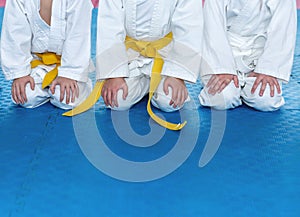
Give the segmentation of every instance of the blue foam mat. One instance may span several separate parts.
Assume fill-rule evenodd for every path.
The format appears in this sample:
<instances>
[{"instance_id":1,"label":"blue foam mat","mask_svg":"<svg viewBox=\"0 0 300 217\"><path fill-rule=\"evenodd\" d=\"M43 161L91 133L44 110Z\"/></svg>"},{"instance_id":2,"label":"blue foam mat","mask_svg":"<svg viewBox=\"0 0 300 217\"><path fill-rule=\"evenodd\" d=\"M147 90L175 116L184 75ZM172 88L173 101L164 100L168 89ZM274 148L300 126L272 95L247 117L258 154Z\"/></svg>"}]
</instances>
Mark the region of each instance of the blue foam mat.
<instances>
[{"instance_id":1,"label":"blue foam mat","mask_svg":"<svg viewBox=\"0 0 300 217\"><path fill-rule=\"evenodd\" d=\"M291 82L283 87L286 104L281 110L271 113L257 112L245 106L226 112L226 127L220 147L213 159L205 167L199 168L198 162L209 137L212 124L212 116L214 112L207 108L200 107L197 98L200 88L199 84L195 86L189 85L189 90L195 103L195 109L190 111L191 116L199 117L199 123L190 118L189 127L196 129L200 123L200 131L196 139L196 145L188 159L176 170L167 176L154 181L137 183L121 181L104 174L94 167L83 154L78 141L76 129L76 119L61 116L63 111L47 104L35 109L25 109L12 105L10 97L10 83L0 74L0 193L0 217L61 216L160 216L167 217L206 216L272 216L295 217L300 216L300 104L300 41L298 40ZM156 145L146 148L135 147L123 141L117 134L114 128L112 119L114 114L104 108L102 101L97 103L94 114L99 133L109 148L118 155L126 159L138 162L145 162L157 159L169 153L180 136L180 132L166 132L161 140ZM138 134L145 135L150 132L149 120L145 108L147 99L144 99L130 110L129 116L132 127ZM96 10L94 10L94 17L92 26L93 44L92 56L95 57L95 46ZM81 116L84 126L78 126L88 129L91 125L88 114ZM179 113L163 115L169 120L179 121ZM297 36L300 38L300 28ZM4 10L0 9L0 16Z\"/></svg>"}]
</instances>

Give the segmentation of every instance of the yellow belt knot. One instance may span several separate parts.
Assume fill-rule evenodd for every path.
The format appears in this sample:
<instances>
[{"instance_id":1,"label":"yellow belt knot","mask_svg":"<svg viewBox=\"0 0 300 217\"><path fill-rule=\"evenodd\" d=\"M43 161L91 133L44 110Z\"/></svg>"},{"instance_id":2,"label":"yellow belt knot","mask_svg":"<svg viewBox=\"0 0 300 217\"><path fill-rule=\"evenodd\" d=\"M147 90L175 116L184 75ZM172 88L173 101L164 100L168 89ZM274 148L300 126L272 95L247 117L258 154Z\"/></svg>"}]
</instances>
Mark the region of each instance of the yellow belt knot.
<instances>
[{"instance_id":1,"label":"yellow belt knot","mask_svg":"<svg viewBox=\"0 0 300 217\"><path fill-rule=\"evenodd\" d=\"M147 105L147 109L148 113L152 119L160 125L168 129L173 130L180 130L185 126L187 122L176 124L168 122L160 118L153 113L151 106L151 100L161 80L161 72L163 67L164 61L158 51L168 45L172 41L173 37L172 33L170 33L163 38L152 42L143 41L139 41L134 39L127 36L125 42L126 49L132 49L141 54L142 56L155 59L154 60L151 75L149 93L149 97ZM96 82L95 86L92 92L88 98L84 102L74 109L63 114L63 115L68 116L73 116L81 113L87 110L93 106L98 100L101 95L102 88L105 81L100 82Z\"/></svg>"},{"instance_id":2,"label":"yellow belt knot","mask_svg":"<svg viewBox=\"0 0 300 217\"><path fill-rule=\"evenodd\" d=\"M61 56L54 53L48 52L47 53L43 53L39 54L39 53L34 54L40 58L41 59L36 59L31 61L31 68L34 68L40 65L47 65L47 66L51 65L56 64L55 68L47 73L44 78L42 83L42 87L43 89L49 85L50 85L53 80L57 77L58 73L58 68L61 64Z\"/></svg>"}]
</instances>

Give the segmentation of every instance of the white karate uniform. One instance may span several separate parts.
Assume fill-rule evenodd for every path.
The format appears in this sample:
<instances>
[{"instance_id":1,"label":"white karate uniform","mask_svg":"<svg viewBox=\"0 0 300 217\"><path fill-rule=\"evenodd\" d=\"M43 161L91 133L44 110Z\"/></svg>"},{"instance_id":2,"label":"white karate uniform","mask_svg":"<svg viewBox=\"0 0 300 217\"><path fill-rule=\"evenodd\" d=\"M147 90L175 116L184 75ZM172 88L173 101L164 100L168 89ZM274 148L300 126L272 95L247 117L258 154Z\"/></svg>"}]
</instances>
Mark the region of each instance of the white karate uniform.
<instances>
[{"instance_id":1,"label":"white karate uniform","mask_svg":"<svg viewBox=\"0 0 300 217\"><path fill-rule=\"evenodd\" d=\"M40 0L11 0L6 2L2 31L1 46L1 56L3 72L7 80L19 78L28 75L32 76L35 82L35 89L32 91L28 83L26 87L26 94L29 101L21 106L29 108L33 108L41 105L49 101L54 105L64 109L69 109L77 105L89 95L91 90L91 80L88 78L90 54L90 29L92 6L91 2L86 0L53 0L52 6L51 27L40 17ZM30 62L37 58L33 53L44 53L46 52L53 52L61 56L61 65L58 69L58 76L69 78L77 81L79 89L79 98L76 98L74 103L66 104L66 98L60 103L60 86L56 85L55 94L52 94L48 87L42 90L42 82L46 73L53 69L56 65L50 66L41 65L31 70Z\"/></svg>"},{"instance_id":2,"label":"white karate uniform","mask_svg":"<svg viewBox=\"0 0 300 217\"><path fill-rule=\"evenodd\" d=\"M204 35L203 58L201 73L202 82L206 85L212 74L232 74L238 76L240 87L236 88L233 81L219 94L213 96L208 93L208 88L204 87L199 96L200 102L203 106L209 106L219 109L226 109L236 107L244 103L258 110L267 111L271 111L279 109L284 103L283 95L278 93L275 87L275 97L270 97L270 88L268 84L263 97L259 96L260 84L255 93L251 95L251 89L255 81L255 77L247 77L248 73L254 72L272 76L278 79L281 87L281 82L288 82L292 67L296 36L296 5L294 0L206 0L204 8Z\"/></svg>"},{"instance_id":3,"label":"white karate uniform","mask_svg":"<svg viewBox=\"0 0 300 217\"><path fill-rule=\"evenodd\" d=\"M97 45L97 54L96 63L97 79L101 80L111 78L120 77L124 77L128 87L128 95L125 101L122 98L122 91L118 91L118 101L119 107L113 109L124 110L128 109L148 93L153 59L144 57L137 52L131 49L126 50L124 42L127 35L134 39L146 41L152 41L160 39L167 35L169 32L173 32L173 41L167 46L159 51L165 62L162 71L162 81L152 99L152 104L157 107L165 111L174 111L173 107L169 105L172 94L172 89L167 96L163 90L163 83L166 76L176 77L191 82L195 82L198 76L200 65L202 46L202 41L203 23L201 1L197 0L122 0L101 0L99 3Z\"/></svg>"}]
</instances>

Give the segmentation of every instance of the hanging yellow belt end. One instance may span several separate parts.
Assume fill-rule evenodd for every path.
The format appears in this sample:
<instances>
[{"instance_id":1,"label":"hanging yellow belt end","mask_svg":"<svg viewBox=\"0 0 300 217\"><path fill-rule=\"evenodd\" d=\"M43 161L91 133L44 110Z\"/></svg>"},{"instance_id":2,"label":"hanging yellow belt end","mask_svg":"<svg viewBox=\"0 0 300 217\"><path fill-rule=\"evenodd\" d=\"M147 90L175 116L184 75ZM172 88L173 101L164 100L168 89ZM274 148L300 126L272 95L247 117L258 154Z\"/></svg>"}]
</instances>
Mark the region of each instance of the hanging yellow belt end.
<instances>
[{"instance_id":1,"label":"hanging yellow belt end","mask_svg":"<svg viewBox=\"0 0 300 217\"><path fill-rule=\"evenodd\" d=\"M152 111L151 106L150 100L148 100L147 107L147 111L151 118L157 123L161 126L166 128L170 130L175 130L173 131L181 130L187 123L187 121L185 121L182 123L175 124L164 120L159 117ZM151 92L150 95L152 96Z\"/></svg>"},{"instance_id":2,"label":"hanging yellow belt end","mask_svg":"<svg viewBox=\"0 0 300 217\"><path fill-rule=\"evenodd\" d=\"M86 111L92 107L98 100L100 98L103 85L104 85L104 81L100 82L96 82L96 83L93 90L92 90L91 94L87 97L85 101L80 104L72 110L69 111L64 113L63 116L69 116L69 117L77 115Z\"/></svg>"},{"instance_id":3,"label":"hanging yellow belt end","mask_svg":"<svg viewBox=\"0 0 300 217\"><path fill-rule=\"evenodd\" d=\"M53 75L51 72L51 71L47 73L42 83L42 87L43 89L51 84L54 79L56 78L57 74L56 72L53 72Z\"/></svg>"},{"instance_id":4,"label":"hanging yellow belt end","mask_svg":"<svg viewBox=\"0 0 300 217\"><path fill-rule=\"evenodd\" d=\"M184 121L181 125L180 122L177 126L176 130L181 130L187 123L187 121Z\"/></svg>"},{"instance_id":5,"label":"hanging yellow belt end","mask_svg":"<svg viewBox=\"0 0 300 217\"><path fill-rule=\"evenodd\" d=\"M50 85L55 79L57 77L58 71L57 67L55 68L46 74L43 80L42 85L42 89L43 89Z\"/></svg>"},{"instance_id":6,"label":"hanging yellow belt end","mask_svg":"<svg viewBox=\"0 0 300 217\"><path fill-rule=\"evenodd\" d=\"M188 123L185 121L182 123L176 124L168 122L162 119L155 114L153 112L151 108L151 99L159 84L161 80L161 72L163 67L164 61L163 59L157 51L161 49L167 45L172 41L172 33L169 33L168 35L161 39L157 41L151 42L140 41L133 39L129 37L126 37L126 48L128 49L130 48L138 52L145 57L149 57L154 58L154 61L151 76L149 93L149 97L147 105L147 109L148 113L153 120L160 125L170 130L180 130ZM73 116L81 113L86 111L90 108L97 102L101 95L101 91L104 83L104 81L100 82L97 82L92 92L86 100L75 108L74 109L63 114L63 116Z\"/></svg>"}]
</instances>

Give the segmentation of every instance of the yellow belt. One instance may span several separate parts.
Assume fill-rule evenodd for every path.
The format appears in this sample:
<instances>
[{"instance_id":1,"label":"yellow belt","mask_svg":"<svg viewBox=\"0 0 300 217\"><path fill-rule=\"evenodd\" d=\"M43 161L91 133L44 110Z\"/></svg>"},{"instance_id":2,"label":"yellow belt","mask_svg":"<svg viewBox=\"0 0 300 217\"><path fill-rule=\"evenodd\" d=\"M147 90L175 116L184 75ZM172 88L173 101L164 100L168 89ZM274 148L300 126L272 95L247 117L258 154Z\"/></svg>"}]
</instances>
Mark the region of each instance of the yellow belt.
<instances>
[{"instance_id":1,"label":"yellow belt","mask_svg":"<svg viewBox=\"0 0 300 217\"><path fill-rule=\"evenodd\" d=\"M61 56L57 55L54 53L46 52L48 53L36 54L40 59L41 60L36 59L36 60L31 61L31 68L34 68L40 65L51 65L56 64L56 67L52 70L50 71L46 74L42 83L42 88L44 88L51 84L52 81L57 77L58 73L58 67L60 66L61 62Z\"/></svg>"},{"instance_id":2,"label":"yellow belt","mask_svg":"<svg viewBox=\"0 0 300 217\"><path fill-rule=\"evenodd\" d=\"M140 53L142 56L152 58L154 59L150 82L149 97L147 105L147 109L148 113L152 119L162 126L168 129L173 130L178 130L182 129L185 125L186 121L182 124L176 124L168 122L160 118L154 114L151 108L151 99L159 84L161 80L161 73L164 61L158 51L168 45L172 40L172 33L170 33L163 38L156 41L151 42L143 41L139 41L131 38L127 36L125 41L126 49L130 48ZM86 100L81 104L72 110L67 112L62 115L66 116L73 116L81 113L87 110L93 106L98 100L101 95L102 88L105 81L100 82L96 82L95 86L92 92Z\"/></svg>"}]
</instances>

